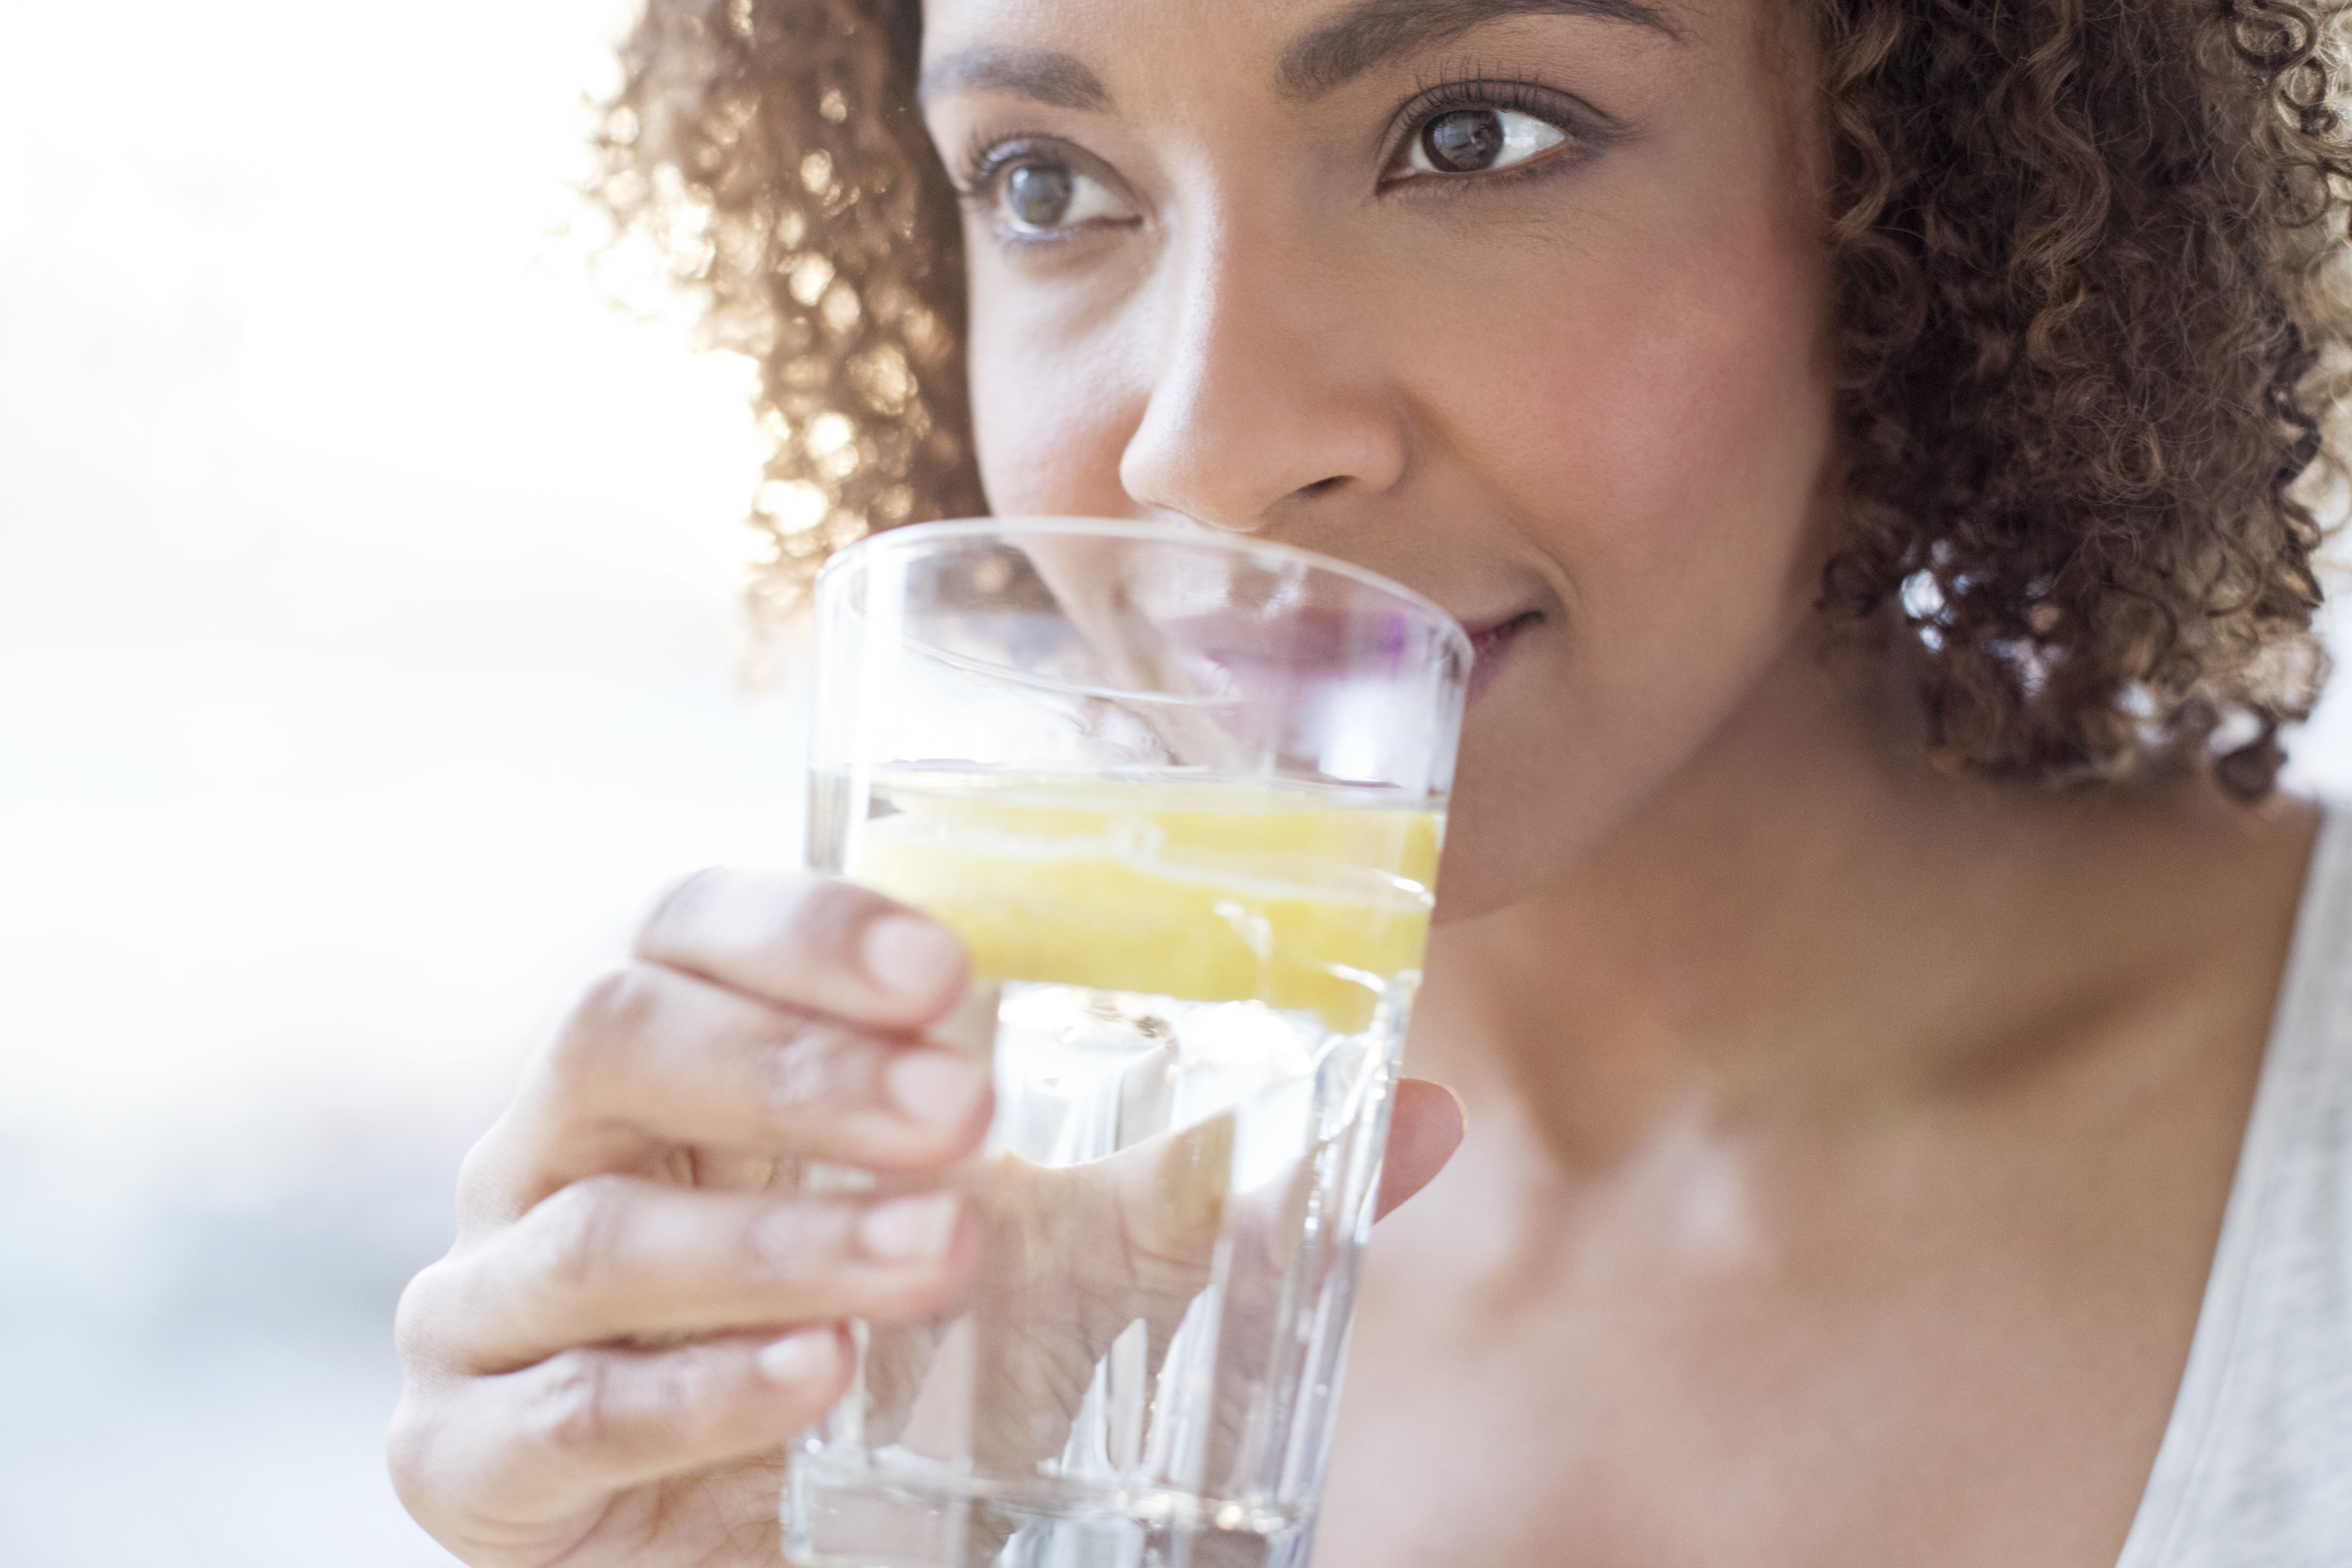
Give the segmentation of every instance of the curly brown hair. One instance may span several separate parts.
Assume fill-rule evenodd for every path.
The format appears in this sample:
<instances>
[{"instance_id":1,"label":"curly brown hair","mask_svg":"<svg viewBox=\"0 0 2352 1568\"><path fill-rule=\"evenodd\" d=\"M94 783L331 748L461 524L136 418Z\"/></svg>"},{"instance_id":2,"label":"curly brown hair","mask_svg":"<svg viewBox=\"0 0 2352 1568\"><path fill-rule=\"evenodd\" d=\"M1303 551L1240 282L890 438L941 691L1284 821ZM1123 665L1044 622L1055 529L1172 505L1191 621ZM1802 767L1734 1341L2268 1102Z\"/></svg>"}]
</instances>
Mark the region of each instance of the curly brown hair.
<instances>
[{"instance_id":1,"label":"curly brown hair","mask_svg":"<svg viewBox=\"0 0 2352 1568\"><path fill-rule=\"evenodd\" d=\"M2352 295L2344 273L2352 140L2336 107L2345 71L2339 25L2352 0L1803 0L1812 10L1832 172L1825 224L1838 274L1847 531L1822 578L1822 611L1866 627L1896 605L1918 639L1933 751L1944 764L2056 782L2136 779L2208 757L2221 785L2246 800L2267 794L2282 760L2277 731L2307 716L2326 669L2312 627L2319 500L2343 471L2327 439L2352 379ZM704 305L712 341L753 358L771 454L752 519L771 541L756 598L793 602L827 552L871 529L985 509L968 433L961 342L961 238L955 195L915 110L919 0L648 0L604 123L602 201L625 228L660 237Z\"/></svg>"}]
</instances>

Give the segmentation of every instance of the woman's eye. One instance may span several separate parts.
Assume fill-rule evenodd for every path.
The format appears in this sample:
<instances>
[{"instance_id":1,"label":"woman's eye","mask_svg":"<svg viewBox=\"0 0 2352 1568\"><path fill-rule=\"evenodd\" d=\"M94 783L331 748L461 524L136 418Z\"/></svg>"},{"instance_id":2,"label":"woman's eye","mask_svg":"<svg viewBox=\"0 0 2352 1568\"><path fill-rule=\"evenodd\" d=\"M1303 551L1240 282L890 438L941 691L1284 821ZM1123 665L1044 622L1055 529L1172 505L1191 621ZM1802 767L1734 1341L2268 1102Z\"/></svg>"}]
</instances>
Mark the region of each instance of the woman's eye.
<instances>
[{"instance_id":1,"label":"woman's eye","mask_svg":"<svg viewBox=\"0 0 2352 1568\"><path fill-rule=\"evenodd\" d=\"M1530 114L1500 109L1475 108L1451 110L1433 118L1413 133L1404 164L1412 172L1444 174L1473 174L1510 167L1566 142L1567 134L1558 127Z\"/></svg>"},{"instance_id":2,"label":"woman's eye","mask_svg":"<svg viewBox=\"0 0 2352 1568\"><path fill-rule=\"evenodd\" d=\"M1017 163L999 174L995 205L1003 226L1014 234L1035 235L1076 227L1086 224L1127 216L1125 206L1103 182L1061 163L1039 160Z\"/></svg>"}]
</instances>

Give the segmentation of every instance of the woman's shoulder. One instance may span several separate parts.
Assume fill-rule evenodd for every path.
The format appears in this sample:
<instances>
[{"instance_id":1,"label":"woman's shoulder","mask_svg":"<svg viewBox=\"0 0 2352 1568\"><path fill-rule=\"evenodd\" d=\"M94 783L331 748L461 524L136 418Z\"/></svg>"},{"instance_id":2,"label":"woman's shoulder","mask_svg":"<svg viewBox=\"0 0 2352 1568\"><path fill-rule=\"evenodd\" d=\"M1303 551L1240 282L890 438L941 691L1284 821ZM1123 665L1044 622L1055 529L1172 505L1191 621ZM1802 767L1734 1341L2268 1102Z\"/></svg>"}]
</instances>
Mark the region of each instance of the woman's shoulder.
<instances>
[{"instance_id":1,"label":"woman's shoulder","mask_svg":"<svg viewBox=\"0 0 2352 1568\"><path fill-rule=\"evenodd\" d=\"M2352 1095L2352 799L2301 798L2286 801L2265 829L2273 851L2292 857L2288 924L2262 1076L2262 1095L2269 1095L2280 1082L2299 1083L2304 1090Z\"/></svg>"}]
</instances>

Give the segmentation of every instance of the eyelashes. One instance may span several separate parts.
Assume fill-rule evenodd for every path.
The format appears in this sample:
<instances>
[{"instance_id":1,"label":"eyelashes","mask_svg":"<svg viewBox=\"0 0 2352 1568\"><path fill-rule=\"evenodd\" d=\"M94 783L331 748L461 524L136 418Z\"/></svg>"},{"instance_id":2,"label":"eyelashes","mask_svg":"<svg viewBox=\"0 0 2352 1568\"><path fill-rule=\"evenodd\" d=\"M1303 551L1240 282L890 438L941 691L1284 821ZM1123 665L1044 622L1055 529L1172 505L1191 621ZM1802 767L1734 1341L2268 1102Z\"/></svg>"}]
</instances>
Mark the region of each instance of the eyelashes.
<instances>
[{"instance_id":1,"label":"eyelashes","mask_svg":"<svg viewBox=\"0 0 2352 1568\"><path fill-rule=\"evenodd\" d=\"M950 171L958 196L968 202L983 199L998 177L1024 155L1034 155L1054 146L1059 139L1043 132L1024 131L1003 133L976 131Z\"/></svg>"},{"instance_id":2,"label":"eyelashes","mask_svg":"<svg viewBox=\"0 0 2352 1568\"><path fill-rule=\"evenodd\" d=\"M1379 190L1411 184L1460 195L1573 169L1625 137L1625 126L1585 100L1528 76L1490 76L1475 65L1416 82L1414 90L1391 110L1380 134ZM981 128L968 140L949 173L961 204L985 216L1002 242L1027 246L1070 239L1091 228L1104 227L1111 207L1125 205L1131 218L1136 209L1118 199L1095 201L1086 222L1041 225L1028 219L1039 211L1034 200L1024 203L1028 214L1017 222L1006 209L1006 180L1026 166L1058 170L1057 178L1093 186L1107 198L1118 177L1063 136L1041 130ZM1467 114L1517 118L1522 124L1502 135L1521 155L1480 166L1434 165L1419 146L1439 121ZM1528 135L1529 123L1544 128L1540 134Z\"/></svg>"},{"instance_id":3,"label":"eyelashes","mask_svg":"<svg viewBox=\"0 0 2352 1568\"><path fill-rule=\"evenodd\" d=\"M1420 83L1391 116L1385 141L1391 150L1383 165L1383 183L1393 184L1404 177L1397 168L1432 127L1448 116L1473 113L1522 116L1557 131L1559 140L1531 159L1497 167L1443 174L1433 183L1459 187L1553 172L1558 166L1577 164L1624 138L1624 126L1583 100L1529 77L1489 77L1475 67Z\"/></svg>"},{"instance_id":4,"label":"eyelashes","mask_svg":"<svg viewBox=\"0 0 2352 1568\"><path fill-rule=\"evenodd\" d=\"M1481 68L1475 67L1443 72L1433 79L1417 81L1414 92L1400 104L1390 120L1391 139L1399 129L1416 126L1452 110L1487 109L1526 113L1549 121L1563 130L1581 135L1603 134L1615 129L1617 122L1580 99L1530 77L1513 75L1489 77Z\"/></svg>"},{"instance_id":5,"label":"eyelashes","mask_svg":"<svg viewBox=\"0 0 2352 1568\"><path fill-rule=\"evenodd\" d=\"M1063 142L1034 132L977 142L967 153L957 182L959 198L967 208L984 212L1000 244L1026 247L1066 242L1091 230L1132 226L1140 217L1116 188L1116 178Z\"/></svg>"}]
</instances>

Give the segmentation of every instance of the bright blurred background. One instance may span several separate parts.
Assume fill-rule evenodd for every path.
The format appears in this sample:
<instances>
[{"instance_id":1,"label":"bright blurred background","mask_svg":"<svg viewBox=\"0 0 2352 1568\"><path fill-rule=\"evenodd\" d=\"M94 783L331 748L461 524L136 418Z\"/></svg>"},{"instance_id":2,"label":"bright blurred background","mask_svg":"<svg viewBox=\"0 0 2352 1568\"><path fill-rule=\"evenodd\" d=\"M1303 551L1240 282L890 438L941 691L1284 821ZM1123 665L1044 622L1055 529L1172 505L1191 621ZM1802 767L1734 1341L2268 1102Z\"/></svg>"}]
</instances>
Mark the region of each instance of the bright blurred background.
<instances>
[{"instance_id":1,"label":"bright blurred background","mask_svg":"<svg viewBox=\"0 0 2352 1568\"><path fill-rule=\"evenodd\" d=\"M797 853L797 714L792 697L746 689L735 592L757 459L741 363L694 353L681 310L622 314L587 271L585 99L607 85L628 0L421 0L386 13L264 0L12 6L0 142L15 152L0 225L0 1563L10 1568L401 1568L451 1562L404 1518L383 1477L382 1436L397 1386L388 1321L400 1284L446 1245L453 1169L576 984L615 956L634 910L669 875L713 860L786 863ZM2301 778L2352 787L2352 702L2339 698L2297 744Z\"/></svg>"},{"instance_id":2,"label":"bright blurred background","mask_svg":"<svg viewBox=\"0 0 2352 1568\"><path fill-rule=\"evenodd\" d=\"M626 0L426 0L386 11L265 0L10 6L0 142L13 152L0 227L0 1563L11 1568L390 1568L451 1562L404 1518L383 1477L382 1434L396 1389L388 1314L403 1279L446 1246L454 1163L503 1100L520 1057L582 979L614 955L635 907L666 878L712 859L789 862L798 844L797 722L787 701L744 691L735 591L757 461L741 363L692 353L683 314L642 321L613 308L587 273L585 95L608 84Z\"/></svg>"}]
</instances>

